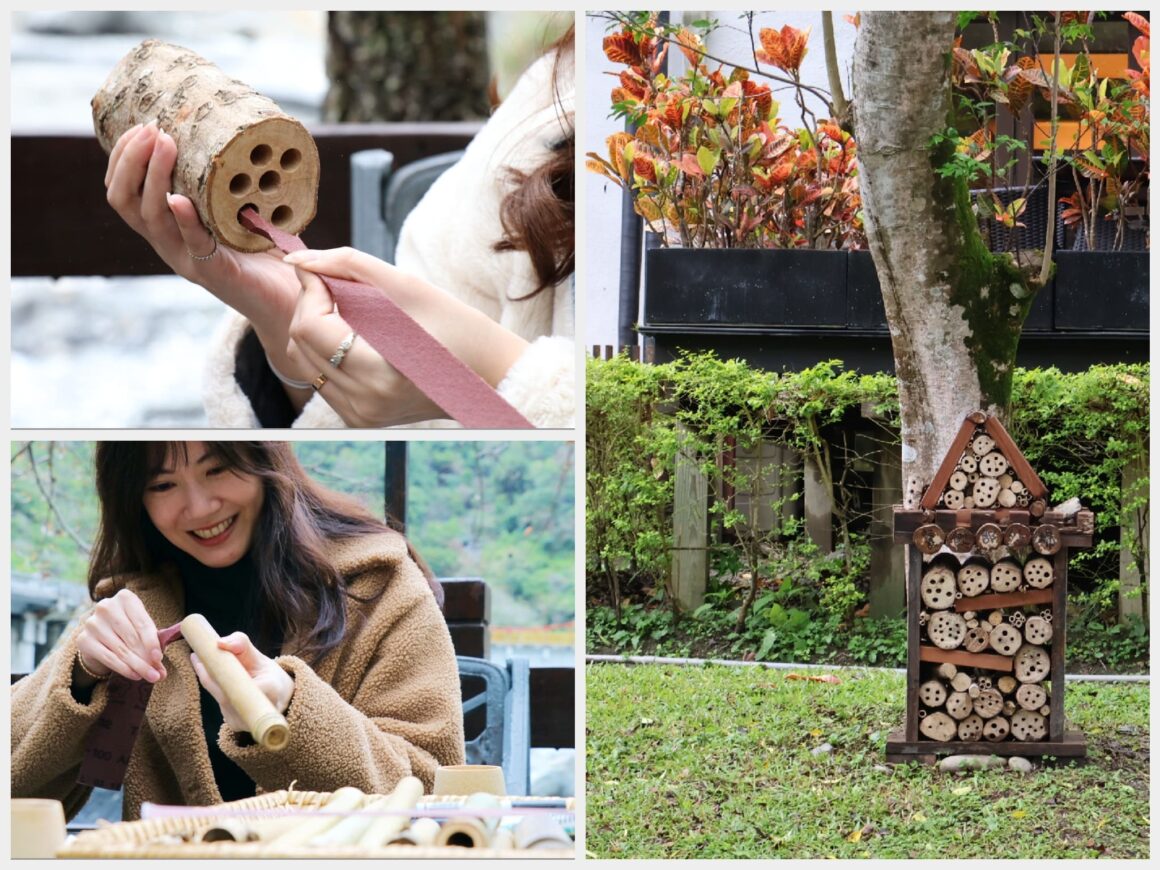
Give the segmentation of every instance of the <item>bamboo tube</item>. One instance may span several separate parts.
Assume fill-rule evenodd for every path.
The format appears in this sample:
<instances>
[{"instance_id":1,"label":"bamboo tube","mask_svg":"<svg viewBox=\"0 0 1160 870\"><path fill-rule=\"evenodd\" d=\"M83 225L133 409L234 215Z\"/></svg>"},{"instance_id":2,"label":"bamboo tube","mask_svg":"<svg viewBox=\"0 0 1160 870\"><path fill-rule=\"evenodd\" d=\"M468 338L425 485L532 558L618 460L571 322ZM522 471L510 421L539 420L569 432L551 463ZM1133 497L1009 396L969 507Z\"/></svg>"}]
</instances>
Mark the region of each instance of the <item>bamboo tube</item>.
<instances>
[{"instance_id":1,"label":"bamboo tube","mask_svg":"<svg viewBox=\"0 0 1160 870\"><path fill-rule=\"evenodd\" d=\"M254 740L264 748L278 752L289 742L289 727L285 718L278 712L232 653L218 648L219 636L202 614L190 614L181 623L182 634L245 723Z\"/></svg>"},{"instance_id":2,"label":"bamboo tube","mask_svg":"<svg viewBox=\"0 0 1160 870\"><path fill-rule=\"evenodd\" d=\"M358 845L364 848L372 848L380 846L393 838L409 825L409 817L404 814L381 816L375 819L358 840ZM407 776L400 781L379 808L383 810L401 811L413 809L423 793L423 784L417 777Z\"/></svg>"},{"instance_id":3,"label":"bamboo tube","mask_svg":"<svg viewBox=\"0 0 1160 870\"><path fill-rule=\"evenodd\" d=\"M440 830L438 822L432 818L426 817L420 817L412 821L410 826L391 839L387 845L421 846L433 846Z\"/></svg>"},{"instance_id":4,"label":"bamboo tube","mask_svg":"<svg viewBox=\"0 0 1160 870\"><path fill-rule=\"evenodd\" d=\"M361 807L366 796L361 790L353 787L344 787L335 791L320 810L296 819L297 823L294 827L269 841L268 845L280 850L305 844L335 825L342 819L343 815Z\"/></svg>"},{"instance_id":5,"label":"bamboo tube","mask_svg":"<svg viewBox=\"0 0 1160 870\"><path fill-rule=\"evenodd\" d=\"M358 812L341 819L337 823L309 841L309 846L326 846L355 844L376 819L372 811L384 808L389 796L375 795L366 801Z\"/></svg>"}]
</instances>

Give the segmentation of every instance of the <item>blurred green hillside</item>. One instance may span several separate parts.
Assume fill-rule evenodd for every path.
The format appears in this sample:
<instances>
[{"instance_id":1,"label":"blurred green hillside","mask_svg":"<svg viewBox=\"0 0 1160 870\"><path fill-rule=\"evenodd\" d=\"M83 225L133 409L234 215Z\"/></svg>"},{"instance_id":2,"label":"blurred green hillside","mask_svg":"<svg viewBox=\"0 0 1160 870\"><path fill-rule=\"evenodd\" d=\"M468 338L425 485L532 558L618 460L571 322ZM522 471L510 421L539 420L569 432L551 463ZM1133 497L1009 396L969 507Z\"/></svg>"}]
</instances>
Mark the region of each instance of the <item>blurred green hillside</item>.
<instances>
[{"instance_id":1,"label":"blurred green hillside","mask_svg":"<svg viewBox=\"0 0 1160 870\"><path fill-rule=\"evenodd\" d=\"M493 591L493 624L512 626L546 625L574 619L574 451L572 443L526 442L436 442L409 443L407 531L414 545L439 576L479 576L487 580ZM12 572L83 584L88 553L98 522L92 467L93 442L14 442L11 449ZM380 516L384 513L385 452L382 442L299 442L294 447L310 475L329 487L352 494Z\"/></svg>"}]
</instances>

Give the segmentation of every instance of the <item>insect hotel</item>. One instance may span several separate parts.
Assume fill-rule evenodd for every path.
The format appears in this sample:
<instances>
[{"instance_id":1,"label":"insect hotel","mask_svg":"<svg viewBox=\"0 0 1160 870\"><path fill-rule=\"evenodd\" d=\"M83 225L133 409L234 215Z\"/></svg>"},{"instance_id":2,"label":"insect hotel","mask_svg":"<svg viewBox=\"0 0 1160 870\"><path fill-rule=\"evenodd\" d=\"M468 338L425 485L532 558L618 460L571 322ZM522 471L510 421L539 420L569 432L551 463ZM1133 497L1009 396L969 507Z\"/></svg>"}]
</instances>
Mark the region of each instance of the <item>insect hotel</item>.
<instances>
[{"instance_id":1,"label":"insect hotel","mask_svg":"<svg viewBox=\"0 0 1160 870\"><path fill-rule=\"evenodd\" d=\"M1091 546L1094 520L1091 511L1080 508L1077 500L1050 510L1046 488L997 419L979 412L968 415L926 493L910 492L894 513L894 540L907 546L908 651L905 727L890 734L886 748L888 761L927 760L950 753L1037 756L1084 756L1086 748L1082 733L1065 731L1064 715L1067 569L1069 548Z\"/></svg>"}]
</instances>

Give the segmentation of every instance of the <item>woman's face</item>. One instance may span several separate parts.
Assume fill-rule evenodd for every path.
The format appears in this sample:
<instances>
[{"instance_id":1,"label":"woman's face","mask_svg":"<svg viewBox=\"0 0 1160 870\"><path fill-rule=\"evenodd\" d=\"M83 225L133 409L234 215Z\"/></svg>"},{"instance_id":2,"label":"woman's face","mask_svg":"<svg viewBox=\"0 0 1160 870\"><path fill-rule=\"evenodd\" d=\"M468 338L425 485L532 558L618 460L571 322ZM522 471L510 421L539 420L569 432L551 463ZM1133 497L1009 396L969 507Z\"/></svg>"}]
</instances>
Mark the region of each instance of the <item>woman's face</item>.
<instances>
[{"instance_id":1,"label":"woman's face","mask_svg":"<svg viewBox=\"0 0 1160 870\"><path fill-rule=\"evenodd\" d=\"M159 532L172 544L208 567L227 567L239 561L249 549L263 504L263 490L260 478L227 468L202 442L189 442L184 457L172 451L160 469L147 481L143 499L146 512Z\"/></svg>"}]
</instances>

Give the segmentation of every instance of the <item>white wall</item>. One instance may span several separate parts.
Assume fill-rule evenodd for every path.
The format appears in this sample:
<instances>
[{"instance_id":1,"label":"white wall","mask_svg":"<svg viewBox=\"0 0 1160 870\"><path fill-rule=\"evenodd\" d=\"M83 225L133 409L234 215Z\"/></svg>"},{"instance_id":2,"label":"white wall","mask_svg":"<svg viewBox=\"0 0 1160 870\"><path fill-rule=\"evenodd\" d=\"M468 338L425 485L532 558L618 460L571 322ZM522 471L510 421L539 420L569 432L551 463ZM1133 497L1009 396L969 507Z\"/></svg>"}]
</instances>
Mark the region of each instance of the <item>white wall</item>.
<instances>
[{"instance_id":1,"label":"white wall","mask_svg":"<svg viewBox=\"0 0 1160 870\"><path fill-rule=\"evenodd\" d=\"M585 346L616 344L619 281L621 189L595 173L584 172L585 211L584 270L583 288L586 295ZM606 155L605 138L623 128L623 124L609 117L610 93L617 80L606 73L619 70L603 56L602 43L609 21L589 16L578 30L584 37L584 139L580 144L583 150ZM707 52L724 59L751 67L753 63L747 25L739 12L671 12L671 21L715 18L722 26L707 39ZM827 90L820 12L758 12L754 25L754 35L763 27L780 28L787 24L800 28L811 27L808 52L802 68L803 82ZM837 52L843 71L845 95L850 96L848 69L854 46L855 28L844 20L842 12L833 13ZM792 90L775 88L775 98L781 102L781 116L790 127L800 125ZM684 56L674 51L669 54L671 74L676 74ZM820 106L814 104L813 111L820 112Z\"/></svg>"}]
</instances>

